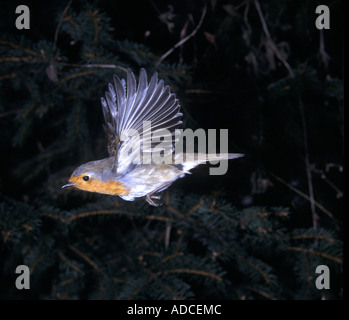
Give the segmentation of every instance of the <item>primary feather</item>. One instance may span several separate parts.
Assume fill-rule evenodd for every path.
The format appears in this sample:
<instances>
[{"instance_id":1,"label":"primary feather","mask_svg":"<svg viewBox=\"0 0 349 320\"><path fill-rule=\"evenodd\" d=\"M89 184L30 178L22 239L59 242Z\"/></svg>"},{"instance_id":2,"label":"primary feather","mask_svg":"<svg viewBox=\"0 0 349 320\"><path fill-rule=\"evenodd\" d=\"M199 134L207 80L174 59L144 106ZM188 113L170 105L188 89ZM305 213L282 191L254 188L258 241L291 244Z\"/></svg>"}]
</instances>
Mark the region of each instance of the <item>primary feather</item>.
<instances>
[{"instance_id":1,"label":"primary feather","mask_svg":"<svg viewBox=\"0 0 349 320\"><path fill-rule=\"evenodd\" d=\"M120 79L117 75L114 75L114 85L110 84L104 98L101 99L105 124L104 128L107 134L108 140L108 151L111 157L115 157L115 163L114 167L118 175L123 175L134 168L134 161L139 152L152 152L155 145L151 143L151 139L155 140L157 134L150 134L149 130L143 131L143 125L145 121L150 121L152 133L156 130L161 129L167 129L171 134L171 145L173 144L175 135L175 129L179 128L182 123L179 103L174 94L170 92L169 86L165 86L163 80L158 81L158 75L156 71L148 82L146 71L142 68L139 75L138 85L135 77L131 70L127 68L127 80ZM125 132L127 136L131 129L136 130L141 141L150 145L150 150L143 149L143 145L139 144L140 150L132 150L133 152L129 157L117 157L118 154L122 154L123 148L127 150L132 146L136 146L135 141L131 139L124 141L120 141L121 132Z\"/></svg>"}]
</instances>

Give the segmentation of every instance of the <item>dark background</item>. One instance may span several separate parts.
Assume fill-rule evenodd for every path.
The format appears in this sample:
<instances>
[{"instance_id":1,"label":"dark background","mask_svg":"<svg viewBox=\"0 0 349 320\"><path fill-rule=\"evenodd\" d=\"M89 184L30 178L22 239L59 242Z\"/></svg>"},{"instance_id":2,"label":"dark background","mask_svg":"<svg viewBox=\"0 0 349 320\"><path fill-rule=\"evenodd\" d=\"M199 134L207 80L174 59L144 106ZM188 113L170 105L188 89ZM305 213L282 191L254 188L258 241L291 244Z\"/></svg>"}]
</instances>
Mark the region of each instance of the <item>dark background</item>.
<instances>
[{"instance_id":1,"label":"dark background","mask_svg":"<svg viewBox=\"0 0 349 320\"><path fill-rule=\"evenodd\" d=\"M159 259L179 253L175 246L185 244L182 269L202 269L216 244L209 239L221 229L209 220L217 203L217 212L229 214L236 223L218 243L227 248L238 246L233 255L212 266L212 274L225 274L226 287L222 289L189 276L158 280L177 287L179 297L239 299L319 299L324 297L309 280L311 265L334 263L335 281L326 299L341 299L341 250L343 207L343 26L343 7L341 1L163 1L142 1L73 1L60 27L56 43L55 33L67 1L2 1L0 7L0 83L1 165L0 194L3 199L0 218L1 264L1 299L60 299L130 299L170 299L177 296L163 284L166 295L155 285L147 291L146 271L136 266L144 258L144 252L155 250ZM193 174L175 183L163 197L164 207L151 209L142 199L130 203L114 197L60 189L79 164L107 157L106 141L102 127L103 119L99 100L115 72L122 76L120 70L102 67L86 68L85 64L129 66L138 76L141 66L150 74L156 69L180 100L185 128L229 129L229 152L244 153L244 158L229 161L229 171L223 176L208 176L208 165L193 169ZM39 265L32 290L19 293L13 287L13 267L19 264ZM271 273L281 288L259 286L258 279L234 260L239 256L262 277ZM134 267L125 277L110 269L102 271L107 275L102 282L96 268L115 258L120 260L117 270L132 262ZM326 4L330 10L330 29L319 31L315 26L315 7ZM169 248L163 245L164 225L154 225L145 215L154 215L173 219ZM20 3L30 7L30 30L17 30L15 9ZM161 61L161 56L181 40L181 32L188 36L199 23L204 7L207 12L196 34ZM287 212L288 220L279 223L258 221L261 212ZM128 284L121 288L116 284L102 294L97 289L115 273ZM301 248L299 257L284 251L269 252L278 241L286 241L286 248ZM134 215L106 216L95 213L114 208L139 214L140 220ZM177 214L190 211L199 198L204 200L192 222ZM241 222L249 214L258 217L251 222L250 230L258 230L253 241ZM208 228L204 237L190 230L196 218ZM90 217L79 223L61 223L88 210ZM134 252L134 244L145 239L150 247ZM300 235L307 240L298 247L287 240ZM284 253L294 276L283 270ZM267 249L255 253L248 244L258 244ZM193 234L179 241L182 230ZM68 290L65 281L78 278ZM40 259L48 252L52 253L46 261ZM259 238L264 231L271 237ZM324 253L314 255L310 250ZM312 198L317 205L311 208Z\"/></svg>"}]
</instances>

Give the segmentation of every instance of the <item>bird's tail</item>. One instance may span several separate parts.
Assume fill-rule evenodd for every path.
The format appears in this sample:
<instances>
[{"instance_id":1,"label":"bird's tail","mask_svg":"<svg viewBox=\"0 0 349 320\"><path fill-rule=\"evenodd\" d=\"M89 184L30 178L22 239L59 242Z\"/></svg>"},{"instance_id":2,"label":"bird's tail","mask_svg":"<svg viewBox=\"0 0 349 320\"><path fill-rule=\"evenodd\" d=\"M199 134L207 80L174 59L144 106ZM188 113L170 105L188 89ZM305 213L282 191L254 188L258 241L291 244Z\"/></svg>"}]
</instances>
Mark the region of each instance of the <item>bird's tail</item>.
<instances>
[{"instance_id":1,"label":"bird's tail","mask_svg":"<svg viewBox=\"0 0 349 320\"><path fill-rule=\"evenodd\" d=\"M193 154L183 154L183 161L181 161L181 164L183 168L184 169L182 170L187 172L198 165L205 163L208 161L215 164L219 161L224 160L234 159L245 156L243 155L245 154L235 153L229 153L213 154L199 153L195 153Z\"/></svg>"}]
</instances>

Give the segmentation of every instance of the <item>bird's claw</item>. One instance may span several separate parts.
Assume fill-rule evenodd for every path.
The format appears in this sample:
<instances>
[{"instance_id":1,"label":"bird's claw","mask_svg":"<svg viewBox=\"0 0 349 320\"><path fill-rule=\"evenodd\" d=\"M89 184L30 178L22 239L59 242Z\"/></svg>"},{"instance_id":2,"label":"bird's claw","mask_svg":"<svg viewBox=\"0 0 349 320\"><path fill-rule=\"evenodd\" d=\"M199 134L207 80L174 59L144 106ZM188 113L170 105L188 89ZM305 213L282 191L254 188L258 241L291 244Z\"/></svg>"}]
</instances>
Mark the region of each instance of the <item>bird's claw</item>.
<instances>
[{"instance_id":1,"label":"bird's claw","mask_svg":"<svg viewBox=\"0 0 349 320\"><path fill-rule=\"evenodd\" d=\"M162 197L151 194L148 194L146 197L146 201L151 205L155 207L161 206L162 204L163 203L159 203L159 204L154 202L153 199L157 199L158 200Z\"/></svg>"}]
</instances>

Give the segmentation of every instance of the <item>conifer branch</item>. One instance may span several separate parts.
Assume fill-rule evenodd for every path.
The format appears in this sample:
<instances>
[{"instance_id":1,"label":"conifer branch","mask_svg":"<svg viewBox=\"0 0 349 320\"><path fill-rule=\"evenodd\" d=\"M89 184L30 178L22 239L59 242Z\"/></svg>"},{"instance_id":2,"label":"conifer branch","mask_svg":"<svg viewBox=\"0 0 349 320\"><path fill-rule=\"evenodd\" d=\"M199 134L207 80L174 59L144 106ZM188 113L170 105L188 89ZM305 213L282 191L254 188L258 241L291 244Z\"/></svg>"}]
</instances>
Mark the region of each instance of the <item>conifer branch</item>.
<instances>
[{"instance_id":1,"label":"conifer branch","mask_svg":"<svg viewBox=\"0 0 349 320\"><path fill-rule=\"evenodd\" d=\"M72 283L78 279L74 277L69 279L68 279L61 282L60 285L61 286L65 286Z\"/></svg>"},{"instance_id":2,"label":"conifer branch","mask_svg":"<svg viewBox=\"0 0 349 320\"><path fill-rule=\"evenodd\" d=\"M167 256L160 261L156 266L157 266L166 262L170 260L179 256L184 256L184 252L177 252L171 255Z\"/></svg>"},{"instance_id":3,"label":"conifer branch","mask_svg":"<svg viewBox=\"0 0 349 320\"><path fill-rule=\"evenodd\" d=\"M176 273L187 273L199 275L210 277L215 280L220 281L222 281L222 278L214 274L204 271L200 270L186 269L169 269L171 270L167 270L163 271L163 274Z\"/></svg>"},{"instance_id":4,"label":"conifer branch","mask_svg":"<svg viewBox=\"0 0 349 320\"><path fill-rule=\"evenodd\" d=\"M0 81L3 80L8 79L12 79L16 77L18 75L15 73L10 73L12 74L8 74L6 75L0 76Z\"/></svg>"},{"instance_id":5,"label":"conifer branch","mask_svg":"<svg viewBox=\"0 0 349 320\"><path fill-rule=\"evenodd\" d=\"M12 48L22 50L24 52L35 56L36 55L40 54L39 53L32 50L28 48L25 48L15 43L9 41L1 40L0 41L0 45L6 45L12 47Z\"/></svg>"},{"instance_id":6,"label":"conifer branch","mask_svg":"<svg viewBox=\"0 0 349 320\"><path fill-rule=\"evenodd\" d=\"M62 252L58 252L59 257L71 268L78 272L79 273L84 273L79 269L81 268L79 268L68 260L63 254Z\"/></svg>"},{"instance_id":7,"label":"conifer branch","mask_svg":"<svg viewBox=\"0 0 349 320\"><path fill-rule=\"evenodd\" d=\"M60 82L64 83L65 82L72 79L79 77L88 75L95 74L99 71L95 70L90 70L92 71L77 72L79 73L72 74L66 77L61 79Z\"/></svg>"},{"instance_id":8,"label":"conifer branch","mask_svg":"<svg viewBox=\"0 0 349 320\"><path fill-rule=\"evenodd\" d=\"M127 299L128 300L133 300L136 295L149 283L154 279L155 275L151 274L153 275L148 276L148 278L137 287L130 295Z\"/></svg>"},{"instance_id":9,"label":"conifer branch","mask_svg":"<svg viewBox=\"0 0 349 320\"><path fill-rule=\"evenodd\" d=\"M52 214L51 213L43 212L40 214L43 216L49 217L60 221L65 224L68 224L78 219L85 218L90 216L105 215L111 215L122 214L139 217L143 217L150 220L156 220L166 222L170 222L171 220L170 218L159 216L152 215L148 215L142 216L144 215L133 212L131 212L124 210L112 209L110 210L100 210L84 212L74 215L67 219L63 218L63 217Z\"/></svg>"},{"instance_id":10,"label":"conifer branch","mask_svg":"<svg viewBox=\"0 0 349 320\"><path fill-rule=\"evenodd\" d=\"M30 274L32 274L39 263L46 255L45 253L39 256L39 257L33 264L30 268Z\"/></svg>"},{"instance_id":11,"label":"conifer branch","mask_svg":"<svg viewBox=\"0 0 349 320\"><path fill-rule=\"evenodd\" d=\"M337 240L336 239L327 237L326 236L318 235L310 235L305 234L301 235L296 235L289 237L292 239L319 239L328 241L329 243L333 243Z\"/></svg>"},{"instance_id":12,"label":"conifer branch","mask_svg":"<svg viewBox=\"0 0 349 320\"><path fill-rule=\"evenodd\" d=\"M247 290L253 291L261 295L270 300L277 300L277 299L268 293L259 289L258 289L251 287L246 286L243 288L249 289Z\"/></svg>"},{"instance_id":13,"label":"conifer branch","mask_svg":"<svg viewBox=\"0 0 349 320\"><path fill-rule=\"evenodd\" d=\"M270 280L264 271L263 271L257 266L253 263L249 261L240 255L238 255L239 260L240 259L249 265L261 274L267 284L271 281Z\"/></svg>"},{"instance_id":14,"label":"conifer branch","mask_svg":"<svg viewBox=\"0 0 349 320\"><path fill-rule=\"evenodd\" d=\"M68 245L69 248L84 260L90 265L92 266L94 270L99 271L100 271L100 269L96 263L92 261L89 257L74 246L72 245Z\"/></svg>"},{"instance_id":15,"label":"conifer branch","mask_svg":"<svg viewBox=\"0 0 349 320\"><path fill-rule=\"evenodd\" d=\"M321 256L321 257L332 260L340 264L342 264L343 260L341 258L335 257L325 253L324 252L316 251L310 248L310 249L303 248L297 247L287 247L286 249L288 250L301 252L308 253L315 255Z\"/></svg>"},{"instance_id":16,"label":"conifer branch","mask_svg":"<svg viewBox=\"0 0 349 320\"><path fill-rule=\"evenodd\" d=\"M14 110L10 110L6 112L2 113L0 113L0 118L5 117L9 115L18 113L22 110L18 109L12 109Z\"/></svg>"}]
</instances>

